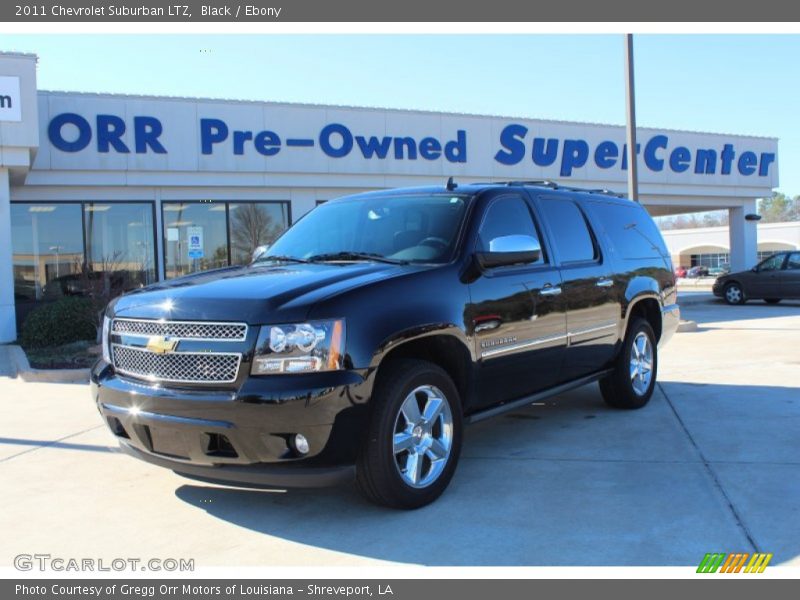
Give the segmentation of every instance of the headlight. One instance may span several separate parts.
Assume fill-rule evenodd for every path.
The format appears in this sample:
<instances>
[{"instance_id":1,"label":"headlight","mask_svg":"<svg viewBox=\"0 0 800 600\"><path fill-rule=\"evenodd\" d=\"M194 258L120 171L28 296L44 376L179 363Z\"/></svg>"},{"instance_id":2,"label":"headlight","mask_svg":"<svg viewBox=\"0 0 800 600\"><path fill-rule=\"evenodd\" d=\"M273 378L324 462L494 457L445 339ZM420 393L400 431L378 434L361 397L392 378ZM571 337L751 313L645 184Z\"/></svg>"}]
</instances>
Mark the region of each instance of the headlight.
<instances>
[{"instance_id":1,"label":"headlight","mask_svg":"<svg viewBox=\"0 0 800 600\"><path fill-rule=\"evenodd\" d=\"M343 320L315 321L297 324L262 326L259 335L251 369L252 375L263 375L283 373L303 373L343 369L345 330L344 319Z\"/></svg>"},{"instance_id":2,"label":"headlight","mask_svg":"<svg viewBox=\"0 0 800 600\"><path fill-rule=\"evenodd\" d=\"M102 357L105 362L111 363L110 348L109 339L111 319L104 315L103 320L101 338L102 353Z\"/></svg>"}]
</instances>

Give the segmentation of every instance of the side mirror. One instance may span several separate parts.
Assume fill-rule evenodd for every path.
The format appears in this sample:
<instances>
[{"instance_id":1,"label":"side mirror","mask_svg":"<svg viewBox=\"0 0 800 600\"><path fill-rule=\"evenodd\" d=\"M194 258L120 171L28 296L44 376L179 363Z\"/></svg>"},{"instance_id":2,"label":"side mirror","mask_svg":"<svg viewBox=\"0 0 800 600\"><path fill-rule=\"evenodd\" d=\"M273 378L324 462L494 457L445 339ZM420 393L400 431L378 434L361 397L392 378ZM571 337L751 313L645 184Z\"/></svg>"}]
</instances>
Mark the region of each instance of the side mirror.
<instances>
[{"instance_id":1,"label":"side mirror","mask_svg":"<svg viewBox=\"0 0 800 600\"><path fill-rule=\"evenodd\" d=\"M253 252L251 256L251 262L255 262L260 257L266 254L269 249L270 245L261 245L256 247Z\"/></svg>"},{"instance_id":2,"label":"side mirror","mask_svg":"<svg viewBox=\"0 0 800 600\"><path fill-rule=\"evenodd\" d=\"M539 242L534 236L518 235L496 237L489 242L489 250L485 252L476 252L475 257L480 269L484 269L517 264L528 264L537 262L541 255L541 247Z\"/></svg>"}]
</instances>

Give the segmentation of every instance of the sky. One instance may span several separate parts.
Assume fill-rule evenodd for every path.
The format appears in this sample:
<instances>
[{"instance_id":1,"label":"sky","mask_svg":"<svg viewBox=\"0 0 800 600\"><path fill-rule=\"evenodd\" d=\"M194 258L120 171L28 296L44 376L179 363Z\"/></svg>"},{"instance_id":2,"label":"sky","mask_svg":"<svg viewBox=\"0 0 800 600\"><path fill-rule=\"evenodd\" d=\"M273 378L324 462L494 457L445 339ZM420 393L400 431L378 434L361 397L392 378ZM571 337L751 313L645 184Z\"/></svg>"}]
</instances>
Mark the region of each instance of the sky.
<instances>
[{"instance_id":1,"label":"sky","mask_svg":"<svg viewBox=\"0 0 800 600\"><path fill-rule=\"evenodd\" d=\"M49 35L2 35L0 48L39 54L38 83L39 89L297 102L416 109L616 124L625 123L623 35L266 35ZM800 35L635 35L636 106L638 126L779 137L779 190L792 196L800 194L800 102Z\"/></svg>"}]
</instances>

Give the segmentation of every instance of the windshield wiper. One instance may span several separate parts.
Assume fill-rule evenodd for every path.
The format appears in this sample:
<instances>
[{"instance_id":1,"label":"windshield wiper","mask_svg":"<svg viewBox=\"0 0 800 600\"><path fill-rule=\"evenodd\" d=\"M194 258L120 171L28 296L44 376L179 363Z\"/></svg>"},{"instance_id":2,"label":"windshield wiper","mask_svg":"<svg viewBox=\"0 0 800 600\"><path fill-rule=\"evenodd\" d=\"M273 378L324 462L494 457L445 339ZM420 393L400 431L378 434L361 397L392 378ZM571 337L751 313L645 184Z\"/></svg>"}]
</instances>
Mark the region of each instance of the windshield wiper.
<instances>
[{"instance_id":1,"label":"windshield wiper","mask_svg":"<svg viewBox=\"0 0 800 600\"><path fill-rule=\"evenodd\" d=\"M372 261L390 264L408 264L408 261L404 260L390 258L377 253L372 253L352 251L340 251L342 252L320 254L309 257L306 262L321 262L341 260L342 261Z\"/></svg>"},{"instance_id":2,"label":"windshield wiper","mask_svg":"<svg viewBox=\"0 0 800 600\"><path fill-rule=\"evenodd\" d=\"M284 262L288 262L307 263L311 261L302 258L285 255L267 255L257 258L254 264L271 261Z\"/></svg>"}]
</instances>

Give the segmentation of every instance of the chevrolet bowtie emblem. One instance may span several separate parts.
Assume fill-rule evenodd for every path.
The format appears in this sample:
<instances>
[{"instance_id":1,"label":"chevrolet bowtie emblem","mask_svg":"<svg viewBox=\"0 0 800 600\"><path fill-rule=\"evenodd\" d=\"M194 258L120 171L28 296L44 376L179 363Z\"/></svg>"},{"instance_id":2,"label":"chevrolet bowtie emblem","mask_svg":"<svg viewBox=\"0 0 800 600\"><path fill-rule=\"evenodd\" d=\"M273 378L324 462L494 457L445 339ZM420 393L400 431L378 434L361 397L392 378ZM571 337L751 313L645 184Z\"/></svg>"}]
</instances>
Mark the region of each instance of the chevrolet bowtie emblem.
<instances>
[{"instance_id":1,"label":"chevrolet bowtie emblem","mask_svg":"<svg viewBox=\"0 0 800 600\"><path fill-rule=\"evenodd\" d=\"M166 354L174 351L178 345L178 341L164 336L153 336L148 339L146 347L148 351L158 354Z\"/></svg>"}]
</instances>

